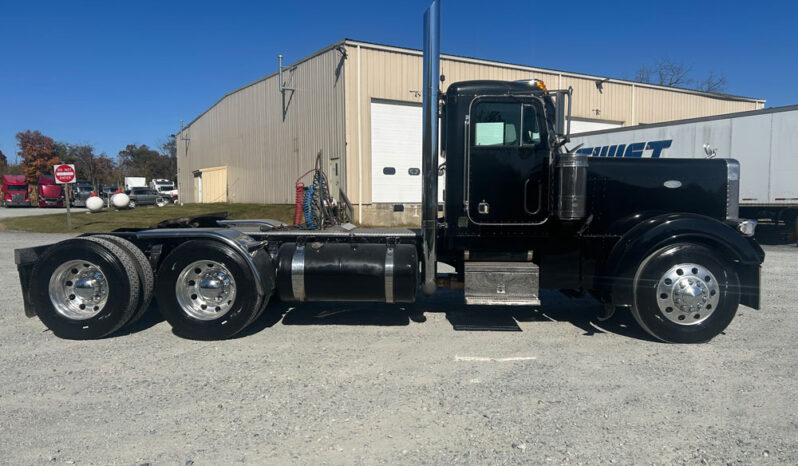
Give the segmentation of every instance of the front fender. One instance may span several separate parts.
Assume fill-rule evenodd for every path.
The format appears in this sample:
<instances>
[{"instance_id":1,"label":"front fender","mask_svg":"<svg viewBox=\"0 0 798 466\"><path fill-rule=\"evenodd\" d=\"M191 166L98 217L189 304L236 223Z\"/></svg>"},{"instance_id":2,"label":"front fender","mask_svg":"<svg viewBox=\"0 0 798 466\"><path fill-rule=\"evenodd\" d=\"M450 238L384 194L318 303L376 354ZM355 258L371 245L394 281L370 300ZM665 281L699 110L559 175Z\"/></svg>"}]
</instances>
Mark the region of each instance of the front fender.
<instances>
[{"instance_id":1,"label":"front fender","mask_svg":"<svg viewBox=\"0 0 798 466\"><path fill-rule=\"evenodd\" d=\"M761 247L751 238L744 237L732 227L715 219L697 214L681 213L661 215L646 219L624 233L611 251L601 275L605 291L609 292L613 305L631 305L633 300L632 293L632 281L639 265L647 256L666 245L681 242L688 242L701 244L717 252L735 265L741 284L741 302L750 307L759 309L759 270L765 255Z\"/></svg>"}]
</instances>

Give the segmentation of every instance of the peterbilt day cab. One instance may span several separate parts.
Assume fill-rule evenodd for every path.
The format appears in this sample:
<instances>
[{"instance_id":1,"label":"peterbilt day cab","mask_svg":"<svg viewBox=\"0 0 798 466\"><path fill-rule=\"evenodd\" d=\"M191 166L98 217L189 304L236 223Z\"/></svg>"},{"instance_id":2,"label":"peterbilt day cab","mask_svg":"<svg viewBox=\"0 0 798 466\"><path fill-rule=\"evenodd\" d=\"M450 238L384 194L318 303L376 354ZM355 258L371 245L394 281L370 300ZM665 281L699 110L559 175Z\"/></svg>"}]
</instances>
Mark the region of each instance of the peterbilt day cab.
<instances>
[{"instance_id":1,"label":"peterbilt day cab","mask_svg":"<svg viewBox=\"0 0 798 466\"><path fill-rule=\"evenodd\" d=\"M27 179L24 175L11 175L7 174L2 176L2 204L3 207L19 206L30 207L30 202Z\"/></svg>"},{"instance_id":2,"label":"peterbilt day cab","mask_svg":"<svg viewBox=\"0 0 798 466\"><path fill-rule=\"evenodd\" d=\"M178 335L196 339L220 339L234 336L258 318L276 294L282 301L359 301L405 303L444 287L463 289L464 305L478 305L481 312L491 312L492 306L538 306L541 287L588 294L605 303L608 315L618 308L628 309L642 328L654 337L667 342L695 343L711 340L731 322L740 304L759 309L759 281L764 252L752 238L755 223L737 218L739 166L734 160L624 159L590 159L567 145L570 90L547 90L542 82L469 81L450 84L445 93L439 92L439 4L435 0L425 15L423 111L423 202L422 229L331 228L320 230L299 228L268 220L226 220L210 217L161 223L162 228L121 230L105 234L91 234L54 244L15 250L27 316L36 316L59 337L81 339L104 337L140 317L155 294L160 311ZM438 172L446 173L442 206L437 198ZM454 273L437 274L438 261L452 265Z\"/></svg>"}]
</instances>

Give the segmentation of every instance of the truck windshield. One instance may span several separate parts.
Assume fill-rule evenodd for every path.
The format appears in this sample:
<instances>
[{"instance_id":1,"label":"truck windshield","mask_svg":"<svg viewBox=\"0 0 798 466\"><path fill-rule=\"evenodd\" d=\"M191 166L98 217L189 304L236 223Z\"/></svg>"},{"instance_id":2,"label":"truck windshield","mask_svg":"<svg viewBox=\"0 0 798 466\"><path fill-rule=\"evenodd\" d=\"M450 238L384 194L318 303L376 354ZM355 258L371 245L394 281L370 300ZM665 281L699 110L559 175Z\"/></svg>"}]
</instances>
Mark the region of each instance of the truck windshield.
<instances>
[{"instance_id":1,"label":"truck windshield","mask_svg":"<svg viewBox=\"0 0 798 466\"><path fill-rule=\"evenodd\" d=\"M25 185L8 185L7 188L8 190L13 191L25 191L27 190L27 186Z\"/></svg>"}]
</instances>

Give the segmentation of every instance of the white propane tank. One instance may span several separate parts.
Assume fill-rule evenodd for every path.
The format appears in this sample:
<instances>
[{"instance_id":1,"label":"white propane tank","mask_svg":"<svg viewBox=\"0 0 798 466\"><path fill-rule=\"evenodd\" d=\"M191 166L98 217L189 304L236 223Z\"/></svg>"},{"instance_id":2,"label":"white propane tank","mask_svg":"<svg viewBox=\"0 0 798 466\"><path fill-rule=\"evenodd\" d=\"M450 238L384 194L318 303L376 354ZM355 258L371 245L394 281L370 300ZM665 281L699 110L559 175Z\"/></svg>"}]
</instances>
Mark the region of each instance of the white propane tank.
<instances>
[{"instance_id":1,"label":"white propane tank","mask_svg":"<svg viewBox=\"0 0 798 466\"><path fill-rule=\"evenodd\" d=\"M86 206L90 212L99 212L103 208L104 204L103 200L97 196L90 196L86 201Z\"/></svg>"},{"instance_id":2,"label":"white propane tank","mask_svg":"<svg viewBox=\"0 0 798 466\"><path fill-rule=\"evenodd\" d=\"M129 204L130 200L129 196L123 193L116 193L111 198L111 202L115 208L120 209L127 208Z\"/></svg>"}]
</instances>

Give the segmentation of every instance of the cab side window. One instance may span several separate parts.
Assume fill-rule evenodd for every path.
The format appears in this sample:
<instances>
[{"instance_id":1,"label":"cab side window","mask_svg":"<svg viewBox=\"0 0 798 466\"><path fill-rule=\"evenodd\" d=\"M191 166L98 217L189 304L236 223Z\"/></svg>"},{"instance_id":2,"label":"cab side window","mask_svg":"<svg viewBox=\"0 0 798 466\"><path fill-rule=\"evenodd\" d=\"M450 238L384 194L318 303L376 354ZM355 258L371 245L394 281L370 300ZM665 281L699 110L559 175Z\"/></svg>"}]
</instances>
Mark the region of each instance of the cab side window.
<instances>
[{"instance_id":1,"label":"cab side window","mask_svg":"<svg viewBox=\"0 0 798 466\"><path fill-rule=\"evenodd\" d=\"M521 116L519 103L501 103L483 102L477 104L473 112L474 118L474 129L472 139L472 146L519 146L519 134L521 127Z\"/></svg>"},{"instance_id":2,"label":"cab side window","mask_svg":"<svg viewBox=\"0 0 798 466\"><path fill-rule=\"evenodd\" d=\"M535 106L511 102L502 103L492 102L481 102L476 104L473 113L473 128L471 142L472 146L531 146L538 145L541 141L541 131L538 117Z\"/></svg>"}]
</instances>

